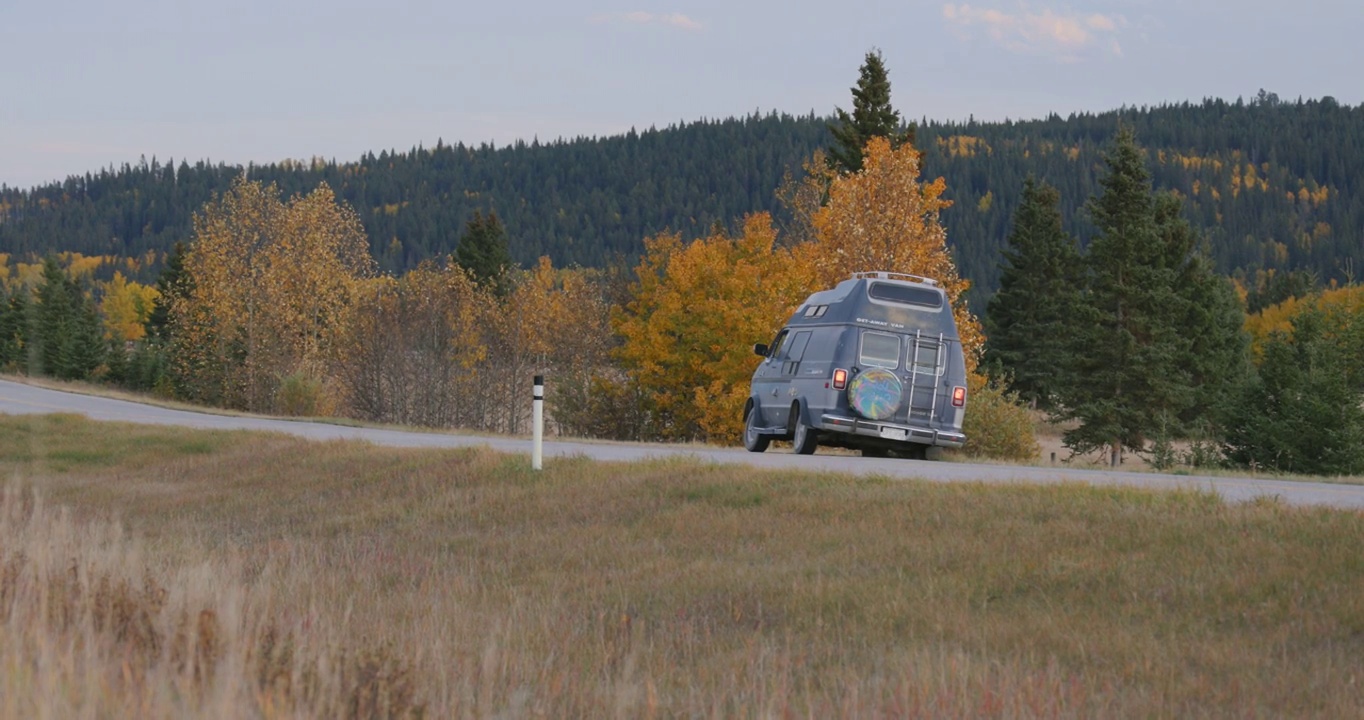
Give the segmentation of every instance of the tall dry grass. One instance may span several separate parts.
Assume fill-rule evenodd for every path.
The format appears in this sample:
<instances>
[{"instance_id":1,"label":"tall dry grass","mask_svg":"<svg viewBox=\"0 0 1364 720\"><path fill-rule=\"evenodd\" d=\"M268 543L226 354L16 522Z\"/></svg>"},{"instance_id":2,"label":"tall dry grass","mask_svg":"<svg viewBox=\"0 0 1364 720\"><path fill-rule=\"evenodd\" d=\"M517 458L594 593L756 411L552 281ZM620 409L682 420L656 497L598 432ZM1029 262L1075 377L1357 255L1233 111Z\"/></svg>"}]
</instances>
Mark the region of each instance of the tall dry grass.
<instances>
[{"instance_id":1,"label":"tall dry grass","mask_svg":"<svg viewBox=\"0 0 1364 720\"><path fill-rule=\"evenodd\" d=\"M99 424L68 417L0 418L0 469L20 490L8 491L0 534L5 579L0 704L4 716L391 716L405 712L435 717L860 717L1359 716L1364 713L1364 518L1358 513L1295 509L1268 502L1230 507L1207 495L1088 488L943 485L815 474L781 474L671 460L626 466L558 459L537 475L524 459L482 451L414 451L249 434L205 433Z\"/></svg>"},{"instance_id":2,"label":"tall dry grass","mask_svg":"<svg viewBox=\"0 0 1364 720\"><path fill-rule=\"evenodd\" d=\"M375 649L357 649L331 628L279 621L261 587L244 582L231 559L175 568L160 567L137 541L109 522L74 522L69 512L45 506L40 496L12 485L0 493L0 714L7 718L192 717L421 717L424 709L415 697L414 679L404 658Z\"/></svg>"}]
</instances>

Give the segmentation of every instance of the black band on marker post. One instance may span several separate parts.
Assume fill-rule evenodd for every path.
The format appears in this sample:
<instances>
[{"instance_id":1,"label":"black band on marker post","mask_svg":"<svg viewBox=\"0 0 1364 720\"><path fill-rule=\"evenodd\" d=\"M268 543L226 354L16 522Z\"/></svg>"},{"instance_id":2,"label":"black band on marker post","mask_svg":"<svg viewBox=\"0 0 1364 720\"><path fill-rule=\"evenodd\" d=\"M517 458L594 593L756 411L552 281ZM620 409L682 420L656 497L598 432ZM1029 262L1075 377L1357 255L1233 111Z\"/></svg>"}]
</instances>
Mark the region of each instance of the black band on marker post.
<instances>
[{"instance_id":1,"label":"black band on marker post","mask_svg":"<svg viewBox=\"0 0 1364 720\"><path fill-rule=\"evenodd\" d=\"M533 400L543 400L543 375L534 375Z\"/></svg>"}]
</instances>

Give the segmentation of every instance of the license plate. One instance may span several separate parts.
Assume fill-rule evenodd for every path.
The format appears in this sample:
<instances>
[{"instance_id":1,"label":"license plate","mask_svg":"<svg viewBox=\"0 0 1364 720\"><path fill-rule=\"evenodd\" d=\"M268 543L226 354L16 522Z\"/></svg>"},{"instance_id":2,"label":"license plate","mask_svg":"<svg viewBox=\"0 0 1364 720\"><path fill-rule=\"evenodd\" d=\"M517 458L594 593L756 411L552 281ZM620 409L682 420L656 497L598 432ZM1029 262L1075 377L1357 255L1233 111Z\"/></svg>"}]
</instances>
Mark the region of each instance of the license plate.
<instances>
[{"instance_id":1,"label":"license plate","mask_svg":"<svg viewBox=\"0 0 1364 720\"><path fill-rule=\"evenodd\" d=\"M882 438L894 440L905 440L908 436L908 431L903 429L895 428L881 428L880 435Z\"/></svg>"}]
</instances>

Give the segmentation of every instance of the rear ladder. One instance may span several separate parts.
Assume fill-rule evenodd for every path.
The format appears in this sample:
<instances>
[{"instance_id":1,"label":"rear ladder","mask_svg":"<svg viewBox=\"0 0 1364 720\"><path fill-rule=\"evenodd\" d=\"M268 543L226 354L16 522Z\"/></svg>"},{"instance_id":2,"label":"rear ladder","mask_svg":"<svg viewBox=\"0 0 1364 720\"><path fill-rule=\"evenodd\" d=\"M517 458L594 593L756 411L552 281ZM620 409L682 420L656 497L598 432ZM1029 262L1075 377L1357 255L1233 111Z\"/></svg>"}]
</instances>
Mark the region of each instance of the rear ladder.
<instances>
[{"instance_id":1,"label":"rear ladder","mask_svg":"<svg viewBox=\"0 0 1364 720\"><path fill-rule=\"evenodd\" d=\"M909 358L910 369L909 390L907 401L907 419L930 421L935 418L938 393L938 377L944 357L945 336L940 332L935 344L932 337L924 339L921 330L916 330ZM915 405L916 396L920 395L920 390L928 390L927 404ZM920 363L920 353L927 351L933 352L931 365ZM920 379L923 375L930 379L929 384L921 384Z\"/></svg>"}]
</instances>

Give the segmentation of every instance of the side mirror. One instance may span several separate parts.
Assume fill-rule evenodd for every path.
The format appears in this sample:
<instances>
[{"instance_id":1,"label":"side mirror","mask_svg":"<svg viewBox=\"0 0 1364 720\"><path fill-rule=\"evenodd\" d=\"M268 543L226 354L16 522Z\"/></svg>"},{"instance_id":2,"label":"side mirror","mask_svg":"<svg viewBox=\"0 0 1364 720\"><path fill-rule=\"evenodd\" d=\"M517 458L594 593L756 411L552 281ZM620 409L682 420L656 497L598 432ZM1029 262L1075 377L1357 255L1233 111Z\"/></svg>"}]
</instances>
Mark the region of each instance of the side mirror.
<instances>
[{"instance_id":1,"label":"side mirror","mask_svg":"<svg viewBox=\"0 0 1364 720\"><path fill-rule=\"evenodd\" d=\"M768 355L769 349L768 345L764 343L758 343L753 346L754 354L760 356L766 357Z\"/></svg>"}]
</instances>

